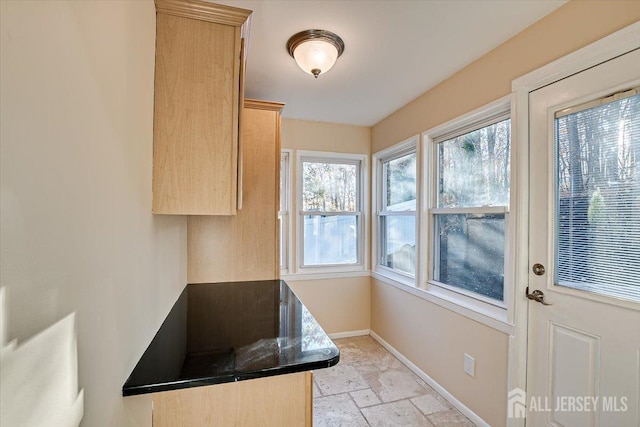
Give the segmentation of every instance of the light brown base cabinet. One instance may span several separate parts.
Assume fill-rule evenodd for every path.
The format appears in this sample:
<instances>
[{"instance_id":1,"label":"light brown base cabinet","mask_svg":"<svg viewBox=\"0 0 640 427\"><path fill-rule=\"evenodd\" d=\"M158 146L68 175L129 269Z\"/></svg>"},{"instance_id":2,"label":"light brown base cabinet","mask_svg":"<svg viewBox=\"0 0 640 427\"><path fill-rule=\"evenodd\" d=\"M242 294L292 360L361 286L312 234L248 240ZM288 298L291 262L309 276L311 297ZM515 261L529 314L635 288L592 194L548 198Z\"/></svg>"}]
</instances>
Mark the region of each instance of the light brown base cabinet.
<instances>
[{"instance_id":1,"label":"light brown base cabinet","mask_svg":"<svg viewBox=\"0 0 640 427\"><path fill-rule=\"evenodd\" d=\"M303 372L216 385L175 390L153 394L153 427L222 427L299 427L312 425L312 372Z\"/></svg>"}]
</instances>

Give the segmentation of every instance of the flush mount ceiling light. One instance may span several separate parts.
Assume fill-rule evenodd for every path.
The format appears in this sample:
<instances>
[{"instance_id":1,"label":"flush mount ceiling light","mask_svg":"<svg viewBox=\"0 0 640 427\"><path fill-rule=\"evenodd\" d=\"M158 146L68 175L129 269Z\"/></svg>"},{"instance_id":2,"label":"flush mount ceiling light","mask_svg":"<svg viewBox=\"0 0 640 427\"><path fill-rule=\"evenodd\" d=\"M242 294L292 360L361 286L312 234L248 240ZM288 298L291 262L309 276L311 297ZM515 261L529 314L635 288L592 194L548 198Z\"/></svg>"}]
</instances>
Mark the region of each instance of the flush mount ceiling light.
<instances>
[{"instance_id":1,"label":"flush mount ceiling light","mask_svg":"<svg viewBox=\"0 0 640 427\"><path fill-rule=\"evenodd\" d=\"M311 74L316 78L322 73L325 73L332 68L338 58L344 51L344 42L339 36L329 31L313 29L300 32L292 36L287 43L287 47L289 54L293 57L300 68L305 72Z\"/></svg>"}]
</instances>

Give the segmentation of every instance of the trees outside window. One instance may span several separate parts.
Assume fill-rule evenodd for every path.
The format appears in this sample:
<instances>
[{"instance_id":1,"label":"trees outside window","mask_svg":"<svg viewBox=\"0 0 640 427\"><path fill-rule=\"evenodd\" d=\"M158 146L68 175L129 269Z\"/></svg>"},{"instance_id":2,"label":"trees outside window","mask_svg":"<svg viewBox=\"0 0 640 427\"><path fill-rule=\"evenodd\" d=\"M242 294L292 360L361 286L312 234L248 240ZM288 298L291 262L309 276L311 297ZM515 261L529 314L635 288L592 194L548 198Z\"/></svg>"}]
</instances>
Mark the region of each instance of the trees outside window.
<instances>
[{"instance_id":1,"label":"trees outside window","mask_svg":"<svg viewBox=\"0 0 640 427\"><path fill-rule=\"evenodd\" d=\"M300 212L302 253L300 267L341 266L362 265L362 201L361 186L362 160L348 157L340 158L334 156L330 158L323 158L319 152L317 156L308 153L300 159L301 201L302 211Z\"/></svg>"},{"instance_id":2,"label":"trees outside window","mask_svg":"<svg viewBox=\"0 0 640 427\"><path fill-rule=\"evenodd\" d=\"M464 290L498 302L504 302L504 287L506 224L509 204L510 176L510 134L511 124L509 118L500 118L458 135L435 140L435 163L436 175L434 189L436 194L435 207L430 210L433 227L433 280L437 283Z\"/></svg>"}]
</instances>

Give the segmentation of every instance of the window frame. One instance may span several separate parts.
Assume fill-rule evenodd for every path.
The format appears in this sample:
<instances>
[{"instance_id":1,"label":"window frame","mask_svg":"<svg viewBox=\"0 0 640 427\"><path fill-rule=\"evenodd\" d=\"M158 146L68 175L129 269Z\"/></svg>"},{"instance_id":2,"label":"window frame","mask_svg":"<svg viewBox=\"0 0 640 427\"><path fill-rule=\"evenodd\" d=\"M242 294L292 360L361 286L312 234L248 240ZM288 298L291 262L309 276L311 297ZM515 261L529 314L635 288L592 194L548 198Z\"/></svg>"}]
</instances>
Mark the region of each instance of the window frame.
<instances>
[{"instance_id":1,"label":"window frame","mask_svg":"<svg viewBox=\"0 0 640 427\"><path fill-rule=\"evenodd\" d=\"M368 174L367 155L305 150L297 150L296 155L296 229L296 274L302 274L346 273L353 272L361 272L367 270L367 252L368 238L366 231L368 227L367 216L368 204L367 196ZM356 212L321 212L313 211L307 212L302 210L303 204L303 162L310 162L342 164L352 164L358 167L356 180L357 200ZM328 216L355 215L357 219L357 263L344 264L304 265L304 215L324 215Z\"/></svg>"},{"instance_id":2,"label":"window frame","mask_svg":"<svg viewBox=\"0 0 640 427\"><path fill-rule=\"evenodd\" d=\"M280 274L288 274L291 270L291 248L293 247L292 236L292 223L291 219L292 203L292 183L291 179L292 173L292 164L291 159L293 155L293 150L289 149L281 149L281 164L284 159L284 170L280 170L281 177L280 178L283 182L280 194L280 203L279 210L277 214L282 228L279 238L281 260L280 261Z\"/></svg>"},{"instance_id":3,"label":"window frame","mask_svg":"<svg viewBox=\"0 0 640 427\"><path fill-rule=\"evenodd\" d=\"M372 161L374 165L372 182L373 186L372 191L375 222L372 228L372 260L374 267L374 271L383 276L410 286L416 286L420 272L420 247L421 235L420 224L421 188L421 175L422 165L420 149L420 135L415 135L390 147L373 154ZM382 230L383 222L383 217L392 216L406 216L411 214L415 219L415 244L416 270L414 275L384 265L381 258L384 253L383 245L384 234ZM416 154L416 211L389 211L385 210L386 199L385 195L386 185L384 181L384 164L412 153Z\"/></svg>"},{"instance_id":4,"label":"window frame","mask_svg":"<svg viewBox=\"0 0 640 427\"><path fill-rule=\"evenodd\" d=\"M516 144L514 140L513 99L510 94L485 106L422 133L423 163L430 173L426 173L423 179L425 205L421 214L425 232L421 237L424 249L422 258L424 271L420 285L430 295L506 323L513 322L514 272L513 264L517 256L515 252L516 220L514 208L516 206L515 183L516 174L513 167L516 163ZM497 123L511 117L510 148L510 191L509 206L458 208L441 208L437 206L438 188L438 144L460 135ZM480 294L434 280L436 254L438 250L436 227L436 215L453 214L470 213L505 214L505 233L503 301L499 301Z\"/></svg>"}]
</instances>

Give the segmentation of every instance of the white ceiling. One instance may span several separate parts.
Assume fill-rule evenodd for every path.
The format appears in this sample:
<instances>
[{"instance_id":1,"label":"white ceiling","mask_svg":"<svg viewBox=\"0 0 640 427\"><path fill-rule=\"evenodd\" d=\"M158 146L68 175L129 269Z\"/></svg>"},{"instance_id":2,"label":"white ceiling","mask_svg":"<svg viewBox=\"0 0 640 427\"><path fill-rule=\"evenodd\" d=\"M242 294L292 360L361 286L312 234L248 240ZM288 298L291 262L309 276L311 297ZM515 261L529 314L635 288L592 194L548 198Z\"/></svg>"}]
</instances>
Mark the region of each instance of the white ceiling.
<instances>
[{"instance_id":1,"label":"white ceiling","mask_svg":"<svg viewBox=\"0 0 640 427\"><path fill-rule=\"evenodd\" d=\"M319 121L371 126L565 3L565 1L528 0L392 1L338 1L212 0L221 3L253 10L246 74L246 97L285 102L283 117ZM316 79L300 70L286 50L286 42L291 35L306 29L322 29L334 32L344 40L346 50L331 70Z\"/></svg>"}]
</instances>

